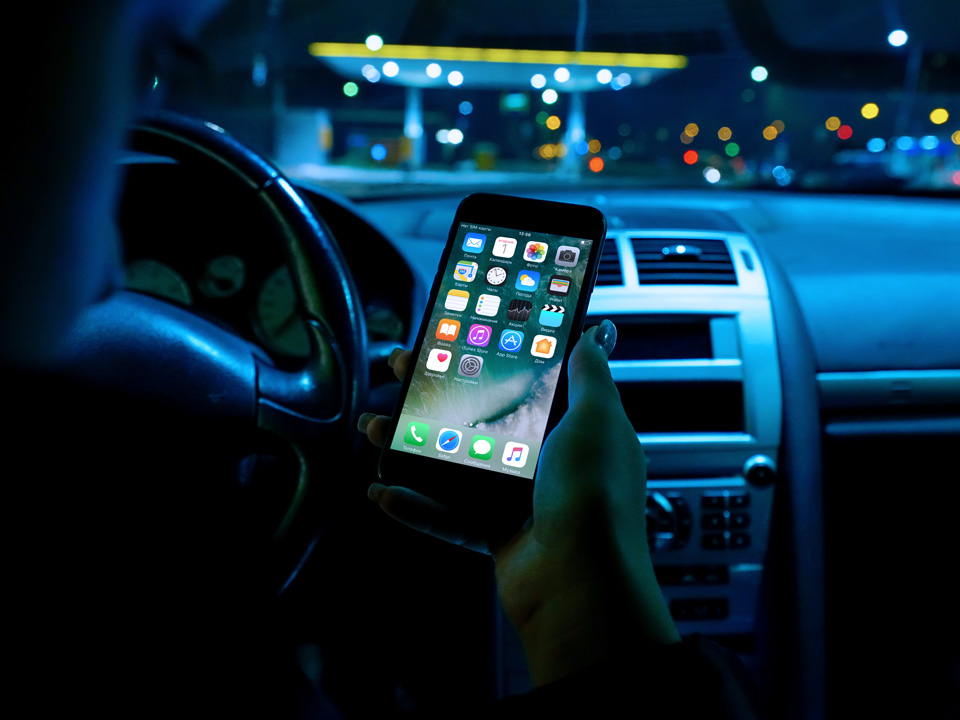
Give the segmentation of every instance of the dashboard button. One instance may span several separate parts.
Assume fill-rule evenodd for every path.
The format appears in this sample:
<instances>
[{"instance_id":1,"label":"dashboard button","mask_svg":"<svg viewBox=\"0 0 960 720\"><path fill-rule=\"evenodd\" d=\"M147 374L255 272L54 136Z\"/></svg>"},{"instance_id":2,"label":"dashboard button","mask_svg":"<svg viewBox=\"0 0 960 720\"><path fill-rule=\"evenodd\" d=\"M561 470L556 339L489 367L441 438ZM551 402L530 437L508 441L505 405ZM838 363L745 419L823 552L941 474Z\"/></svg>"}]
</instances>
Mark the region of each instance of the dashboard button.
<instances>
[{"instance_id":1,"label":"dashboard button","mask_svg":"<svg viewBox=\"0 0 960 720\"><path fill-rule=\"evenodd\" d=\"M721 510L726 508L726 497L721 494L704 494L701 498L701 508L709 510Z\"/></svg>"},{"instance_id":2,"label":"dashboard button","mask_svg":"<svg viewBox=\"0 0 960 720\"><path fill-rule=\"evenodd\" d=\"M724 534L720 533L705 533L701 539L701 544L703 549L712 550L720 550L726 548L727 543Z\"/></svg>"},{"instance_id":3,"label":"dashboard button","mask_svg":"<svg viewBox=\"0 0 960 720\"><path fill-rule=\"evenodd\" d=\"M735 512L730 514L729 527L733 529L743 529L749 527L750 523L750 514L743 512Z\"/></svg>"},{"instance_id":4,"label":"dashboard button","mask_svg":"<svg viewBox=\"0 0 960 720\"><path fill-rule=\"evenodd\" d=\"M734 549L743 549L750 546L750 535L747 533L732 533L730 537L730 547Z\"/></svg>"},{"instance_id":5,"label":"dashboard button","mask_svg":"<svg viewBox=\"0 0 960 720\"><path fill-rule=\"evenodd\" d=\"M725 525L723 514L717 513L705 513L701 518L701 528L707 530L723 530Z\"/></svg>"}]
</instances>

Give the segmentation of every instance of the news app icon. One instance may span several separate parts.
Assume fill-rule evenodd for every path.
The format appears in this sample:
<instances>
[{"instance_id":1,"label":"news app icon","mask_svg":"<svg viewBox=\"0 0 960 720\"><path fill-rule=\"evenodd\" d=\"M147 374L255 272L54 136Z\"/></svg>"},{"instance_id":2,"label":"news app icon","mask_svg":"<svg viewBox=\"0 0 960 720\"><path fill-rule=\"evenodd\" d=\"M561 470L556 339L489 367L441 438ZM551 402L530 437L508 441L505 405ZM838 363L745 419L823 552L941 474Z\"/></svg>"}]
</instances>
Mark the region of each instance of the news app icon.
<instances>
[{"instance_id":1,"label":"news app icon","mask_svg":"<svg viewBox=\"0 0 960 720\"><path fill-rule=\"evenodd\" d=\"M532 307L532 302L525 300L515 299L510 302L508 309L507 319L518 322L526 322L529 318Z\"/></svg>"},{"instance_id":2,"label":"news app icon","mask_svg":"<svg viewBox=\"0 0 960 720\"><path fill-rule=\"evenodd\" d=\"M548 359L553 357L557 343L557 337L548 335L535 335L532 342L531 351L532 355L539 358Z\"/></svg>"},{"instance_id":3,"label":"news app icon","mask_svg":"<svg viewBox=\"0 0 960 720\"><path fill-rule=\"evenodd\" d=\"M465 310L468 304L470 295L467 291L453 289L448 292L444 305L445 309L451 310L457 312L461 312Z\"/></svg>"},{"instance_id":4,"label":"news app icon","mask_svg":"<svg viewBox=\"0 0 960 720\"><path fill-rule=\"evenodd\" d=\"M560 246L557 251L555 258L556 265L567 267L575 267L579 260L580 248L573 246Z\"/></svg>"},{"instance_id":5,"label":"news app icon","mask_svg":"<svg viewBox=\"0 0 960 720\"><path fill-rule=\"evenodd\" d=\"M540 312L539 319L539 323L544 326L551 327L561 327L565 311L563 306L551 304L544 304Z\"/></svg>"},{"instance_id":6,"label":"news app icon","mask_svg":"<svg viewBox=\"0 0 960 720\"><path fill-rule=\"evenodd\" d=\"M476 278L478 266L476 262L461 260L456 263L453 275L454 279L464 282L471 282Z\"/></svg>"},{"instance_id":7,"label":"news app icon","mask_svg":"<svg viewBox=\"0 0 960 720\"><path fill-rule=\"evenodd\" d=\"M460 327L460 323L459 321L447 318L440 319L436 333L436 338L443 341L452 342L457 338Z\"/></svg>"},{"instance_id":8,"label":"news app icon","mask_svg":"<svg viewBox=\"0 0 960 720\"><path fill-rule=\"evenodd\" d=\"M570 293L571 279L569 276L557 275L552 275L549 282L548 289L548 293L559 296L566 296Z\"/></svg>"},{"instance_id":9,"label":"news app icon","mask_svg":"<svg viewBox=\"0 0 960 720\"><path fill-rule=\"evenodd\" d=\"M459 449L462 437L462 432L451 428L442 428L439 433L436 445L436 449L442 452L451 453L456 453Z\"/></svg>"},{"instance_id":10,"label":"news app icon","mask_svg":"<svg viewBox=\"0 0 960 720\"><path fill-rule=\"evenodd\" d=\"M484 247L486 239L486 235L472 232L468 232L465 237L462 247L462 251L473 253L481 253Z\"/></svg>"},{"instance_id":11,"label":"news app icon","mask_svg":"<svg viewBox=\"0 0 960 720\"><path fill-rule=\"evenodd\" d=\"M492 327L487 325L479 324L472 324L469 329L467 337L467 344L478 347L486 347L489 343L492 336Z\"/></svg>"},{"instance_id":12,"label":"news app icon","mask_svg":"<svg viewBox=\"0 0 960 720\"><path fill-rule=\"evenodd\" d=\"M514 285L517 290L528 292L534 292L538 286L540 278L540 272L529 270L521 270Z\"/></svg>"},{"instance_id":13,"label":"news app icon","mask_svg":"<svg viewBox=\"0 0 960 720\"><path fill-rule=\"evenodd\" d=\"M496 257L507 258L513 257L517 246L517 241L515 238L505 237L497 237L494 244L492 255Z\"/></svg>"},{"instance_id":14,"label":"news app icon","mask_svg":"<svg viewBox=\"0 0 960 720\"><path fill-rule=\"evenodd\" d=\"M502 457L502 462L505 466L518 468L522 468L526 464L529 453L529 446L525 444L517 442L507 442Z\"/></svg>"}]
</instances>

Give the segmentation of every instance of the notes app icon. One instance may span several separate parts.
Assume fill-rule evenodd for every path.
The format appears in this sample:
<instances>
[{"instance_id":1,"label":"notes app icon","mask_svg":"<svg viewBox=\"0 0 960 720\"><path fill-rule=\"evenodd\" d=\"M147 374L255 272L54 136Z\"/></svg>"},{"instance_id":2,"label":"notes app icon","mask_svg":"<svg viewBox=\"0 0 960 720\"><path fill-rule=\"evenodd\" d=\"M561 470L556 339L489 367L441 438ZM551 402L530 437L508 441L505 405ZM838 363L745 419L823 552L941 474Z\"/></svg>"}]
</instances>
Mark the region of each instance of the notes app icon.
<instances>
[{"instance_id":1,"label":"notes app icon","mask_svg":"<svg viewBox=\"0 0 960 720\"><path fill-rule=\"evenodd\" d=\"M469 301L469 292L454 289L449 291L446 298L444 307L449 310L460 312L465 310Z\"/></svg>"},{"instance_id":2,"label":"notes app icon","mask_svg":"<svg viewBox=\"0 0 960 720\"><path fill-rule=\"evenodd\" d=\"M522 468L526 464L529 453L529 446L525 444L517 442L507 442L502 457L502 463L506 466L511 467Z\"/></svg>"}]
</instances>

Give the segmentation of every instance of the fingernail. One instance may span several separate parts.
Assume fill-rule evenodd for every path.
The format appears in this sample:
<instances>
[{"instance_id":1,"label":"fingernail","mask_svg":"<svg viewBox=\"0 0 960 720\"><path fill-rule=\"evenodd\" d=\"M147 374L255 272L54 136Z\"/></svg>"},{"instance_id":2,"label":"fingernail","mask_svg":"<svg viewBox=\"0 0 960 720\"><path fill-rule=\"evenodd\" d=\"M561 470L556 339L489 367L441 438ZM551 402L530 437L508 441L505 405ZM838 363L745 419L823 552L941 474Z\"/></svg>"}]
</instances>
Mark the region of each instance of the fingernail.
<instances>
[{"instance_id":1,"label":"fingernail","mask_svg":"<svg viewBox=\"0 0 960 720\"><path fill-rule=\"evenodd\" d=\"M393 349L387 361L389 367L393 368L396 360L403 351L403 348L397 348Z\"/></svg>"},{"instance_id":2,"label":"fingernail","mask_svg":"<svg viewBox=\"0 0 960 720\"><path fill-rule=\"evenodd\" d=\"M609 358L616 344L617 336L617 331L616 326L608 319L604 319L598 327L594 337L595 341L599 344Z\"/></svg>"},{"instance_id":3,"label":"fingernail","mask_svg":"<svg viewBox=\"0 0 960 720\"><path fill-rule=\"evenodd\" d=\"M373 413L364 413L359 416L357 425L359 432L365 433L369 424L376 415Z\"/></svg>"},{"instance_id":4,"label":"fingernail","mask_svg":"<svg viewBox=\"0 0 960 720\"><path fill-rule=\"evenodd\" d=\"M386 489L385 485L378 483L374 483L369 486L367 494L369 499L375 502L379 503L381 496Z\"/></svg>"}]
</instances>

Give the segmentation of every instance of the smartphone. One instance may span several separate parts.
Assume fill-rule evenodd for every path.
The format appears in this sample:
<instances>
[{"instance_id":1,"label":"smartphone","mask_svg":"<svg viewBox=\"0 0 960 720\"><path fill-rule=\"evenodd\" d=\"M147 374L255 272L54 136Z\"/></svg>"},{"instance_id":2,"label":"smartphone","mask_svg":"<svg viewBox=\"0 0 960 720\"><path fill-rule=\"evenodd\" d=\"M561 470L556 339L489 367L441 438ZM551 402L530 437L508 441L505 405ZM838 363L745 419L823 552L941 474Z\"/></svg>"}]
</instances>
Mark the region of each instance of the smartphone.
<instances>
[{"instance_id":1,"label":"smartphone","mask_svg":"<svg viewBox=\"0 0 960 720\"><path fill-rule=\"evenodd\" d=\"M544 439L566 409L566 361L581 332L588 302L595 283L606 227L604 215L592 207L490 194L471 194L458 207L438 269L379 466L379 475L386 484L409 486L451 507L478 509L487 505L528 502Z\"/></svg>"}]
</instances>

